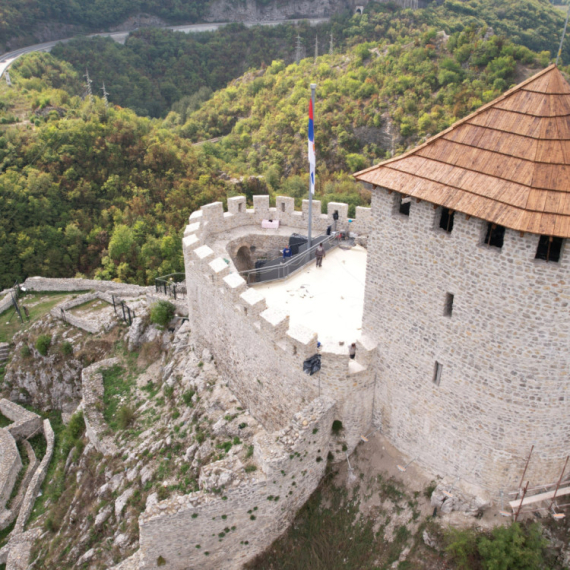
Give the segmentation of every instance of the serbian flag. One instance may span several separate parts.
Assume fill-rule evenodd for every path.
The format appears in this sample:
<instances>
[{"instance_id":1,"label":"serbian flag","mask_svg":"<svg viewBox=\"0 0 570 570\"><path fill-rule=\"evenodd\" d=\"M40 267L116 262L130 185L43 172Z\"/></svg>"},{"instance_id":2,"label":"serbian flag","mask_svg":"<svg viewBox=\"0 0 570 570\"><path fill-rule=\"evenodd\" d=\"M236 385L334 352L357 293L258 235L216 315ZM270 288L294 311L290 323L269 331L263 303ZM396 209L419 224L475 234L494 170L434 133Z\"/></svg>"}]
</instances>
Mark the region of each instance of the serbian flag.
<instances>
[{"instance_id":1,"label":"serbian flag","mask_svg":"<svg viewBox=\"0 0 570 570\"><path fill-rule=\"evenodd\" d=\"M308 135L308 154L310 169L310 190L311 194L315 194L315 178L316 158L315 151L314 134L313 111L313 104L311 98L309 105L309 112Z\"/></svg>"}]
</instances>

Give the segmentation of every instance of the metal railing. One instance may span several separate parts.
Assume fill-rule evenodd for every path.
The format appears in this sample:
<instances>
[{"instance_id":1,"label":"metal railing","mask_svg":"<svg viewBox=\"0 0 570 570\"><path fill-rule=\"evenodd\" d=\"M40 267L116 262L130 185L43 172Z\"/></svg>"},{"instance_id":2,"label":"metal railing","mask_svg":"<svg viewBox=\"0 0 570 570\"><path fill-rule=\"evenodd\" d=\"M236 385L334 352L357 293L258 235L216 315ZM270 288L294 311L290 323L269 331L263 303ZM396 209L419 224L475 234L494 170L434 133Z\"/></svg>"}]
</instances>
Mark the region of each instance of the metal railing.
<instances>
[{"instance_id":1,"label":"metal railing","mask_svg":"<svg viewBox=\"0 0 570 570\"><path fill-rule=\"evenodd\" d=\"M185 281L187 276L183 273L175 273L157 278L155 278L155 284L156 292L172 297L174 300L186 298L187 290Z\"/></svg>"},{"instance_id":2,"label":"metal railing","mask_svg":"<svg viewBox=\"0 0 570 570\"><path fill-rule=\"evenodd\" d=\"M300 252L296 255L292 257L270 265L265 265L254 269L238 272L246 281L248 285L263 283L285 279L293 275L315 259L315 252L318 246L322 244L326 252L331 250L338 246L341 239L341 232L335 232L329 236L319 236L313 239L314 245L310 248Z\"/></svg>"}]
</instances>

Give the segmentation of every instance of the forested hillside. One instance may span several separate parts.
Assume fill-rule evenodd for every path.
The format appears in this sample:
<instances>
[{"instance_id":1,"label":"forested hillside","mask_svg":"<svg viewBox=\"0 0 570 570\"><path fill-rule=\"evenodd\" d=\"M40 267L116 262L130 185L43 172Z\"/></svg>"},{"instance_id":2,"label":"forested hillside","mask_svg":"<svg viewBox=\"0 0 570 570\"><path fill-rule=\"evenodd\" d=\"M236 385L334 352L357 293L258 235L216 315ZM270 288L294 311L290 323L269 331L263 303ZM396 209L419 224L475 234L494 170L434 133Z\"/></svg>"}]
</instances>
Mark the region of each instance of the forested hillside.
<instances>
[{"instance_id":1,"label":"forested hillside","mask_svg":"<svg viewBox=\"0 0 570 570\"><path fill-rule=\"evenodd\" d=\"M181 234L189 214L200 205L240 193L288 194L300 201L307 193L306 134L308 87L312 81L318 84L315 125L318 162L317 192L324 204L331 200L348 201L352 209L370 198L350 177L350 173L416 143L436 133L550 62L550 55L518 45L472 18L442 7L440 11L401 11L383 4L364 17L350 18L342 30L338 51L296 64L279 60L252 69L200 105L200 99L207 98L209 72L195 77L204 79L192 102L184 99L191 74L178 86L180 98L163 120L140 117L132 110L105 104L99 97L82 99L82 73L50 54L33 54L18 61L12 68L13 89L0 83L0 123L5 123L0 138L0 289L31 275L62 276L84 275L150 284L155 276L182 270ZM141 53L159 70L158 62L167 60L147 46ZM170 35L164 36L174 66L178 64ZM243 41L242 30L235 28L236 45ZM249 44L263 51L262 37ZM221 142L196 144L221 135Z\"/></svg>"},{"instance_id":2,"label":"forested hillside","mask_svg":"<svg viewBox=\"0 0 570 570\"><path fill-rule=\"evenodd\" d=\"M238 23L213 33L187 34L160 29L143 29L130 34L124 46L106 38L83 38L56 47L52 54L71 63L82 75L87 67L98 89L105 82L113 102L133 109L140 115L162 117L181 99L174 109L184 115L189 105L191 110L211 92L225 87L227 83L243 74L247 69L263 67L278 58L289 64L295 60L296 35L300 36L303 55L312 56L317 37L320 54L328 53L331 31L333 35L335 52L339 53L359 43L386 40L390 43L401 34L401 24L403 16L411 33L425 25L453 34L466 28L479 29L488 26L497 34L537 52L548 50L555 54L563 24L563 14L544 0L471 0L467 2L447 0L440 6L436 5L404 15L395 4L372 4L367 7L365 16L354 21L350 14L337 15L328 23L313 27L309 25L247 28ZM564 56L570 63L570 47L565 47ZM202 88L200 96L190 98Z\"/></svg>"}]
</instances>

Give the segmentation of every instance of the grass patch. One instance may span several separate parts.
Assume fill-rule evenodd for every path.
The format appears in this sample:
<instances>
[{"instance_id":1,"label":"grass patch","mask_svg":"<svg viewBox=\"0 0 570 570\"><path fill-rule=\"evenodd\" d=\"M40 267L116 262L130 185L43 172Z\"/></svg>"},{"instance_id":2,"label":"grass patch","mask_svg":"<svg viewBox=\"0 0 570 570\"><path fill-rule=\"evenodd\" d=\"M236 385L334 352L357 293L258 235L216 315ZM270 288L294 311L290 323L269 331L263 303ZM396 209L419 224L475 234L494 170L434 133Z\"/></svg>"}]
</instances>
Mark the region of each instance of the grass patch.
<instances>
[{"instance_id":1,"label":"grass patch","mask_svg":"<svg viewBox=\"0 0 570 570\"><path fill-rule=\"evenodd\" d=\"M47 449L47 442L42 431L28 440L36 456L37 460L41 462L46 453Z\"/></svg>"},{"instance_id":2,"label":"grass patch","mask_svg":"<svg viewBox=\"0 0 570 570\"><path fill-rule=\"evenodd\" d=\"M132 383L128 380L126 371L124 367L115 364L113 367L102 371L103 382L104 386L104 394L103 403L104 407L103 414L105 420L111 429L114 431L121 429L122 422L119 422L119 409L123 409L122 402L123 399L129 396Z\"/></svg>"},{"instance_id":3,"label":"grass patch","mask_svg":"<svg viewBox=\"0 0 570 570\"><path fill-rule=\"evenodd\" d=\"M26 329L33 323L42 317L63 300L71 297L72 293L66 292L62 292L52 293L45 292L41 293L28 293L19 299L20 306L27 305L30 315L30 321L26 321L22 324L12 307L0 315L0 342L11 342L13 337L16 333ZM74 293L73 294L81 294L81 292ZM38 302L39 298L43 300ZM33 307L29 305L33 303Z\"/></svg>"},{"instance_id":4,"label":"grass patch","mask_svg":"<svg viewBox=\"0 0 570 570\"><path fill-rule=\"evenodd\" d=\"M96 298L71 308L69 312L74 315L81 316L86 312L94 314L110 306L107 302L101 299Z\"/></svg>"},{"instance_id":5,"label":"grass patch","mask_svg":"<svg viewBox=\"0 0 570 570\"><path fill-rule=\"evenodd\" d=\"M301 510L289 531L272 545L270 549L246 566L249 570L264 570L268 568L275 570L342 570L350 569L371 570L378 568L376 561L378 557L379 541L373 533L373 520L360 517L358 513L358 502L349 497L347 490L333 485L331 476L326 476L324 481Z\"/></svg>"},{"instance_id":6,"label":"grass patch","mask_svg":"<svg viewBox=\"0 0 570 570\"><path fill-rule=\"evenodd\" d=\"M5 428L11 424L13 422L7 418L2 414L0 412L0 428Z\"/></svg>"}]
</instances>

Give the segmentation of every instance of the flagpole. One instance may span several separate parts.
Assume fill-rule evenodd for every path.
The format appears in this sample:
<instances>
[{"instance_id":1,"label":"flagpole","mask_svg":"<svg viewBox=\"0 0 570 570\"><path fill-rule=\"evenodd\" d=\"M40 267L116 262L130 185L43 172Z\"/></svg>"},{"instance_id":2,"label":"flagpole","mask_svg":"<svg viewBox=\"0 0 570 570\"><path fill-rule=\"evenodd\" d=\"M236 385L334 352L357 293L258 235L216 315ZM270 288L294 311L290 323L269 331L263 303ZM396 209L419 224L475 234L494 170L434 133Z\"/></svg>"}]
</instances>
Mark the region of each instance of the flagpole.
<instances>
[{"instance_id":1,"label":"flagpole","mask_svg":"<svg viewBox=\"0 0 570 570\"><path fill-rule=\"evenodd\" d=\"M308 248L312 248L312 208L313 194L311 190L311 182L309 179L309 209L308 232ZM311 84L311 96L313 111L313 118L315 111L315 98L316 84ZM316 175L315 177L315 186L316 184ZM313 119L313 126L314 124L314 117Z\"/></svg>"}]
</instances>

